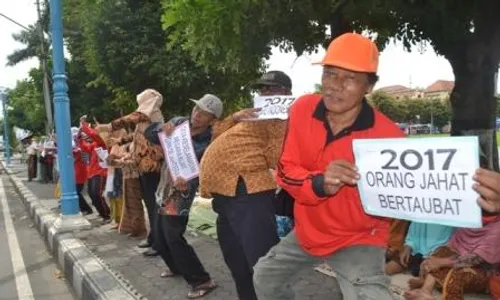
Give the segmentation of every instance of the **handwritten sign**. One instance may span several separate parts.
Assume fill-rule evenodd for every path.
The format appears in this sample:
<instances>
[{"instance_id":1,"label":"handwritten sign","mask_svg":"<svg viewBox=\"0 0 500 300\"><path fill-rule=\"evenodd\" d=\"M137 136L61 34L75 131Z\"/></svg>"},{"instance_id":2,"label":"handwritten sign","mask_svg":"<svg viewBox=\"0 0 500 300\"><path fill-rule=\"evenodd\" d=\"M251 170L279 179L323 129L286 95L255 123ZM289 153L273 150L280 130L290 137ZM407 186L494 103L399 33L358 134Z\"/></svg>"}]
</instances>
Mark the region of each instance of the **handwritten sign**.
<instances>
[{"instance_id":1,"label":"handwritten sign","mask_svg":"<svg viewBox=\"0 0 500 300\"><path fill-rule=\"evenodd\" d=\"M479 165L479 146L477 137L448 137L444 138L353 140L353 146L356 163L361 176L358 187L364 209L367 214L421 222L471 228L478 228L482 226L480 207L476 202L478 195L472 188L474 183L472 177Z\"/></svg>"},{"instance_id":2,"label":"handwritten sign","mask_svg":"<svg viewBox=\"0 0 500 300\"><path fill-rule=\"evenodd\" d=\"M99 166L102 168L108 168L106 160L108 156L108 150L101 148L103 147L97 147L99 148L95 148L96 154L98 155L99 161Z\"/></svg>"},{"instance_id":3,"label":"handwritten sign","mask_svg":"<svg viewBox=\"0 0 500 300\"><path fill-rule=\"evenodd\" d=\"M172 134L168 137L164 132L158 134L163 148L171 176L174 180L180 177L186 180L189 180L199 176L199 168L198 161L193 148L189 124L189 122L184 122L176 127Z\"/></svg>"},{"instance_id":4,"label":"handwritten sign","mask_svg":"<svg viewBox=\"0 0 500 300\"><path fill-rule=\"evenodd\" d=\"M279 119L284 120L288 119L288 111L290 107L295 101L296 97L292 96L287 96L283 95L281 96L258 96L254 98L254 108L259 108L263 109L259 112L259 116L257 120L274 119Z\"/></svg>"}]
</instances>

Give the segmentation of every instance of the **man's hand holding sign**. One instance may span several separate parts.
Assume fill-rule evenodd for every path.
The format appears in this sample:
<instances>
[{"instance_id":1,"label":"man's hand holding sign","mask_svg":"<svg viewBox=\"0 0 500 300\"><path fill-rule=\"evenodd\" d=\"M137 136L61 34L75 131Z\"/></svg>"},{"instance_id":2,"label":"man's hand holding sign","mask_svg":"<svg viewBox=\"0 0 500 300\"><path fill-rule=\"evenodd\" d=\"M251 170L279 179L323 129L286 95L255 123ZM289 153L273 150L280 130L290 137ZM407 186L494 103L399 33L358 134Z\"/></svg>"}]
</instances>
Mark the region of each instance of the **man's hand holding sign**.
<instances>
[{"instance_id":1,"label":"man's hand holding sign","mask_svg":"<svg viewBox=\"0 0 500 300\"><path fill-rule=\"evenodd\" d=\"M500 173L480 168L482 169L477 170L473 178L476 182L473 187L475 191L480 194L478 201L479 205L486 211L490 213L500 213Z\"/></svg>"},{"instance_id":2,"label":"man's hand holding sign","mask_svg":"<svg viewBox=\"0 0 500 300\"><path fill-rule=\"evenodd\" d=\"M324 182L323 186L325 194L329 196L335 195L339 190L339 189L345 185L356 185L360 177L357 172L357 168L351 163L345 160L335 160L330 163L326 169L324 175Z\"/></svg>"},{"instance_id":3,"label":"man's hand holding sign","mask_svg":"<svg viewBox=\"0 0 500 300\"><path fill-rule=\"evenodd\" d=\"M163 130L159 135L171 176L174 180L176 188L182 191L187 189L186 187L187 181L198 176L199 171L198 162L193 148L189 124L189 122L185 122L177 126L169 122L164 125Z\"/></svg>"},{"instance_id":4,"label":"man's hand holding sign","mask_svg":"<svg viewBox=\"0 0 500 300\"><path fill-rule=\"evenodd\" d=\"M279 96L258 96L254 98L254 109L257 109L252 113L258 113L258 117L257 120L275 119L279 119L284 120L288 119L288 111L290 107L295 101L296 97L289 95L283 95Z\"/></svg>"},{"instance_id":5,"label":"man's hand holding sign","mask_svg":"<svg viewBox=\"0 0 500 300\"><path fill-rule=\"evenodd\" d=\"M476 201L477 195L473 187L473 176L479 167L478 144L476 137L452 137L448 138L410 139L361 140L353 141L356 163L360 170L361 177L358 186L366 213L375 215L422 222L435 223L460 227L481 227L481 211ZM477 185L476 190L482 188Z\"/></svg>"}]
</instances>

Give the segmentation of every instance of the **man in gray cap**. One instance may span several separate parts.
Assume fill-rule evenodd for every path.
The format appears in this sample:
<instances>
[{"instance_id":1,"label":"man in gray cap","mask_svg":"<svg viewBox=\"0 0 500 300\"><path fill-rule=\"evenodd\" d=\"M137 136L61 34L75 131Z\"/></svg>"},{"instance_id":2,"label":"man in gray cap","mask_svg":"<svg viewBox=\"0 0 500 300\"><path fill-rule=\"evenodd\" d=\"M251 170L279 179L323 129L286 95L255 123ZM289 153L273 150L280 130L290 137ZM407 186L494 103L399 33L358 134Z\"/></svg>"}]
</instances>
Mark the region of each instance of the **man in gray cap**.
<instances>
[{"instance_id":1,"label":"man in gray cap","mask_svg":"<svg viewBox=\"0 0 500 300\"><path fill-rule=\"evenodd\" d=\"M199 185L198 177L187 181L181 177L174 181L169 173L168 167L165 163L162 169L160 181L156 194L158 207L158 216L156 220L156 225L155 247L168 267L168 270L159 276L164 277L182 276L191 287L187 297L191 299L202 297L217 287L217 285L206 271L194 250L187 242L183 236L188 222L189 212ZM189 117L175 117L169 120L165 125L154 123L147 128L145 134L149 141L155 144L160 144L158 133L162 131L167 135L171 135L175 128L185 122L189 122L194 152L199 162L212 137L212 124L223 115L223 103L219 98L211 94L207 94L199 99L190 99L195 105Z\"/></svg>"}]
</instances>

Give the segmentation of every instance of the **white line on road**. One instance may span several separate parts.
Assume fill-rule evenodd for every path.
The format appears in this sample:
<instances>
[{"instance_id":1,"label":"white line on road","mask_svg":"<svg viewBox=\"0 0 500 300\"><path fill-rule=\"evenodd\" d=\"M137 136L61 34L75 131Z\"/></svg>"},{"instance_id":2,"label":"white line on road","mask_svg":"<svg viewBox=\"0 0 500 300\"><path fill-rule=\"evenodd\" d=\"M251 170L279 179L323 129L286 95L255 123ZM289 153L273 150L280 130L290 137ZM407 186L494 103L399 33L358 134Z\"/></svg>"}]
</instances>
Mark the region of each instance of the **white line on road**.
<instances>
[{"instance_id":1,"label":"white line on road","mask_svg":"<svg viewBox=\"0 0 500 300\"><path fill-rule=\"evenodd\" d=\"M26 269L17 237L13 223L3 183L0 178L0 200L3 207L3 215L11 258L18 297L21 300L28 300L35 299L32 290L29 278Z\"/></svg>"}]
</instances>

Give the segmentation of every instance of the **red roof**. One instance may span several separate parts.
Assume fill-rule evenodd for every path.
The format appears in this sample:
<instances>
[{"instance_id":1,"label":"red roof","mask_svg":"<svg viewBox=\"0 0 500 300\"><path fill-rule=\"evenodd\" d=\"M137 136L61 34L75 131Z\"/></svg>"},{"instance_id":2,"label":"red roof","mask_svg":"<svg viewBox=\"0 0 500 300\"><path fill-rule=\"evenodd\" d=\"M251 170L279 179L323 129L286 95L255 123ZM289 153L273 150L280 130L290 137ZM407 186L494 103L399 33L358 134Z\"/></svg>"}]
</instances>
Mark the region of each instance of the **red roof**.
<instances>
[{"instance_id":1,"label":"red roof","mask_svg":"<svg viewBox=\"0 0 500 300\"><path fill-rule=\"evenodd\" d=\"M414 91L413 90L407 87L400 85L392 85L394 86L389 86L378 89L377 91L381 91L386 93L390 95L392 94L396 94L407 93Z\"/></svg>"},{"instance_id":2,"label":"red roof","mask_svg":"<svg viewBox=\"0 0 500 300\"><path fill-rule=\"evenodd\" d=\"M451 93L454 87L454 81L439 80L428 86L424 91L425 93L442 92L446 92Z\"/></svg>"}]
</instances>

